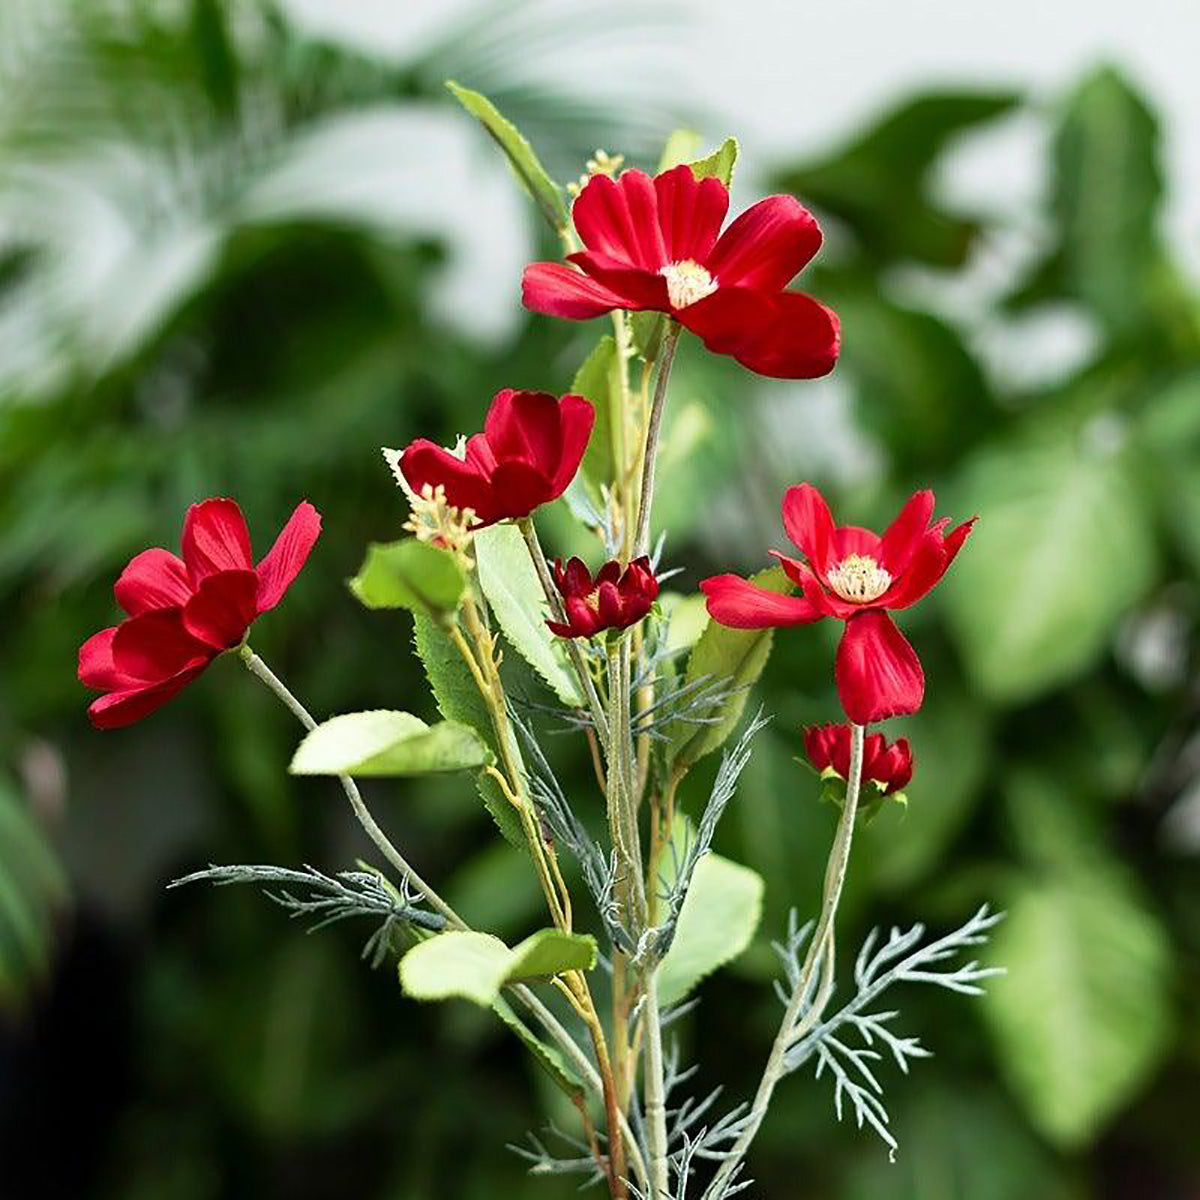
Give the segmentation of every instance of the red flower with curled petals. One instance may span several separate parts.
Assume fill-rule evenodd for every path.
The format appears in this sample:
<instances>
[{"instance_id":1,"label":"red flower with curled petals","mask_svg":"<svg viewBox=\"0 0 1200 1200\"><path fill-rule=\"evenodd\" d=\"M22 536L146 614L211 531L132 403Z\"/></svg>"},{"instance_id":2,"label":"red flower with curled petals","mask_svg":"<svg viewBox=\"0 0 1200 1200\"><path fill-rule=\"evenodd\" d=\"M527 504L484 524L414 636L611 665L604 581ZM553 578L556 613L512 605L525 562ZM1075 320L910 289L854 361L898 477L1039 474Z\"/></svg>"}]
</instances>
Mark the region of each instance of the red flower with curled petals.
<instances>
[{"instance_id":1,"label":"red flower with curled petals","mask_svg":"<svg viewBox=\"0 0 1200 1200\"><path fill-rule=\"evenodd\" d=\"M415 494L442 486L448 503L456 508L472 510L478 528L506 519L526 517L536 508L561 496L577 473L590 437L595 418L594 408L585 398L570 394L557 398L547 393L506 389L496 393L486 417L484 431L467 439L463 459L427 439L416 439L400 455L398 468Z\"/></svg>"},{"instance_id":2,"label":"red flower with curled petals","mask_svg":"<svg viewBox=\"0 0 1200 1200\"><path fill-rule=\"evenodd\" d=\"M662 311L680 322L716 353L729 355L754 372L778 378L814 378L830 372L839 354L839 329L836 315L811 297L783 289L814 255L823 240L815 218L790 195L768 196L744 212L720 234L729 203L728 189L718 178L697 179L690 166L680 165L653 178L638 170L625 171L617 179L601 174L590 178L573 205L573 221L586 250L568 255L568 263L538 262L525 268L522 287L524 305L532 311L580 321L618 309Z\"/></svg>"},{"instance_id":3,"label":"red flower with curled petals","mask_svg":"<svg viewBox=\"0 0 1200 1200\"><path fill-rule=\"evenodd\" d=\"M659 586L647 556L630 561L622 574L619 562L611 561L604 564L593 578L585 564L575 556L565 567L559 559L553 566L554 583L562 596L566 622L546 621L549 628L558 636L566 638L590 637L607 629L625 629L646 616L658 595Z\"/></svg>"},{"instance_id":4,"label":"red flower with curled petals","mask_svg":"<svg viewBox=\"0 0 1200 1200\"><path fill-rule=\"evenodd\" d=\"M902 737L889 745L882 733L874 732L865 736L863 748L862 781L875 781L882 795L889 795L903 790L912 778L914 760L908 739ZM803 732L805 752L812 765L819 773L830 769L843 780L848 779L850 771L851 728L844 724L830 724L806 727Z\"/></svg>"},{"instance_id":5,"label":"red flower with curled petals","mask_svg":"<svg viewBox=\"0 0 1200 1200\"><path fill-rule=\"evenodd\" d=\"M929 489L915 493L882 536L857 526L835 527L826 501L815 487L806 483L787 490L782 505L784 528L807 561L798 560L773 551L791 580L802 589L802 596L779 596L734 575L715 576L701 583L710 615L720 623L742 629L806 623L830 616L847 622L836 658L835 675L842 706L850 720L861 725L917 711L923 701L924 679L919 658L885 610L908 608L934 588L960 549L974 523L972 519L947 532L948 518L930 524L935 498Z\"/></svg>"},{"instance_id":6,"label":"red flower with curled petals","mask_svg":"<svg viewBox=\"0 0 1200 1200\"><path fill-rule=\"evenodd\" d=\"M78 677L86 686L106 693L91 703L88 714L97 728L115 728L135 722L167 702L207 667L217 655L240 644L253 620L276 606L302 567L320 532L321 517L309 502L299 504L267 555L254 566L248 530L239 506L231 499L209 499L191 506L185 518L180 557L162 548L147 549L133 558L114 585L114 594L127 619L90 637L79 650Z\"/></svg>"}]
</instances>

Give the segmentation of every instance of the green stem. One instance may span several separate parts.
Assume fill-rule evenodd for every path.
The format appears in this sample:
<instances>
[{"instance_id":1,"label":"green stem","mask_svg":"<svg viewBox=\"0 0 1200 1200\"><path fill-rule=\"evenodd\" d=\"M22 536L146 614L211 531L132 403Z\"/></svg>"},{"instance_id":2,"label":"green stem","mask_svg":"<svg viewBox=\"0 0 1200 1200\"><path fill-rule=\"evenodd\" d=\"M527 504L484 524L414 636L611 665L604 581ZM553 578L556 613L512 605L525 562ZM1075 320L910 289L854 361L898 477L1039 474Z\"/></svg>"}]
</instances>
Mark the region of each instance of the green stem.
<instances>
[{"instance_id":1,"label":"green stem","mask_svg":"<svg viewBox=\"0 0 1200 1200\"><path fill-rule=\"evenodd\" d=\"M637 531L633 552L635 558L648 553L651 511L655 484L657 454L668 383L681 328L677 322L671 321L662 344L655 389L647 431L643 457L642 485L639 505Z\"/></svg>"},{"instance_id":2,"label":"green stem","mask_svg":"<svg viewBox=\"0 0 1200 1200\"><path fill-rule=\"evenodd\" d=\"M818 1020L832 990L834 923L847 870L860 791L865 730L863 726L851 725L851 751L845 801L826 871L822 909L800 973L769 1057L744 1130L704 1193L703 1200L719 1200L754 1139L766 1114L775 1088L784 1073L787 1052ZM805 1008L819 963L823 965L821 991Z\"/></svg>"},{"instance_id":3,"label":"green stem","mask_svg":"<svg viewBox=\"0 0 1200 1200\"><path fill-rule=\"evenodd\" d=\"M666 1119L662 1029L657 986L658 963L651 962L643 975L643 1016L646 1049L645 1102L650 1163L650 1200L667 1200L669 1193L668 1153Z\"/></svg>"}]
</instances>

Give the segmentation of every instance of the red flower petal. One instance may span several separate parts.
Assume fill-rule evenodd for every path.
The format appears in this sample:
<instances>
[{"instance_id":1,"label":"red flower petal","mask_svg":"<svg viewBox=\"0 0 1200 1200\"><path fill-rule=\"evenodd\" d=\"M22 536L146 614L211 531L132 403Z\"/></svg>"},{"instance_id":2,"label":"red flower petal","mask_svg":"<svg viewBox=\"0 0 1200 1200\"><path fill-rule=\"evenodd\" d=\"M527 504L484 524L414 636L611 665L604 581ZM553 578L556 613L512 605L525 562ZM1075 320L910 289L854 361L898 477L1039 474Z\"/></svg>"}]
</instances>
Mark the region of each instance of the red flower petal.
<instances>
[{"instance_id":1,"label":"red flower petal","mask_svg":"<svg viewBox=\"0 0 1200 1200\"><path fill-rule=\"evenodd\" d=\"M707 609L712 619L723 625L736 628L763 628L811 623L824 616L805 596L789 596L769 591L733 574L723 574L701 581L700 588L707 598Z\"/></svg>"},{"instance_id":2,"label":"red flower petal","mask_svg":"<svg viewBox=\"0 0 1200 1200\"><path fill-rule=\"evenodd\" d=\"M592 176L573 205L572 214L576 230L587 249L609 255L633 266L656 271L668 261L659 224L655 182L642 171L628 169L617 180L605 175Z\"/></svg>"},{"instance_id":3,"label":"red flower petal","mask_svg":"<svg viewBox=\"0 0 1200 1200\"><path fill-rule=\"evenodd\" d=\"M785 195L775 195L763 199L738 216L722 234L705 265L722 286L735 286L772 291L782 290L816 253L821 244L822 236L816 220L795 198Z\"/></svg>"},{"instance_id":4,"label":"red flower petal","mask_svg":"<svg viewBox=\"0 0 1200 1200\"><path fill-rule=\"evenodd\" d=\"M974 516L961 524L945 536L944 545L947 557L946 566L948 567L958 553L978 518Z\"/></svg>"},{"instance_id":5,"label":"red flower petal","mask_svg":"<svg viewBox=\"0 0 1200 1200\"><path fill-rule=\"evenodd\" d=\"M276 606L302 568L321 531L321 515L308 501L302 501L296 508L269 551L257 565L256 570L258 579L257 610L260 615Z\"/></svg>"},{"instance_id":6,"label":"red flower petal","mask_svg":"<svg viewBox=\"0 0 1200 1200\"><path fill-rule=\"evenodd\" d=\"M869 609L848 620L837 652L835 674L840 699L844 710L851 721L863 725L918 711L923 700L924 680L922 668L914 650L885 612Z\"/></svg>"},{"instance_id":7,"label":"red flower petal","mask_svg":"<svg viewBox=\"0 0 1200 1200\"><path fill-rule=\"evenodd\" d=\"M541 262L526 266L522 278L522 304L531 311L555 317L577 320L587 320L625 306L623 297L585 275L580 270L562 263L552 262Z\"/></svg>"},{"instance_id":8,"label":"red flower petal","mask_svg":"<svg viewBox=\"0 0 1200 1200\"><path fill-rule=\"evenodd\" d=\"M833 558L835 563L851 555L859 555L874 558L878 563L881 553L881 539L874 531L858 526L842 526L835 528L833 536Z\"/></svg>"},{"instance_id":9,"label":"red flower petal","mask_svg":"<svg viewBox=\"0 0 1200 1200\"><path fill-rule=\"evenodd\" d=\"M720 286L710 295L676 312L677 319L700 337L712 352L730 355L747 368L765 376L780 378L814 378L827 374L836 362L839 349L839 328L836 314L810 297L799 292L770 292L741 287Z\"/></svg>"},{"instance_id":10,"label":"red flower petal","mask_svg":"<svg viewBox=\"0 0 1200 1200\"><path fill-rule=\"evenodd\" d=\"M212 648L194 638L184 627L181 609L157 610L129 618L117 627L111 645L113 664L117 673L127 679L154 684L168 679L201 659L212 657Z\"/></svg>"},{"instance_id":11,"label":"red flower petal","mask_svg":"<svg viewBox=\"0 0 1200 1200\"><path fill-rule=\"evenodd\" d=\"M907 501L899 514L885 532L880 543L880 564L896 579L908 568L926 530L934 508L935 499L932 490L926 489L917 492Z\"/></svg>"},{"instance_id":12,"label":"red flower petal","mask_svg":"<svg viewBox=\"0 0 1200 1200\"><path fill-rule=\"evenodd\" d=\"M183 606L191 592L187 569L183 561L173 553L161 548L150 548L136 555L125 568L114 586L114 594L118 604L130 616L157 609Z\"/></svg>"},{"instance_id":13,"label":"red flower petal","mask_svg":"<svg viewBox=\"0 0 1200 1200\"><path fill-rule=\"evenodd\" d=\"M87 687L99 690L113 690L128 687L132 681L129 677L118 671L113 660L112 643L117 630L115 626L100 631L88 639L80 648L78 655L78 679Z\"/></svg>"},{"instance_id":14,"label":"red flower petal","mask_svg":"<svg viewBox=\"0 0 1200 1200\"><path fill-rule=\"evenodd\" d=\"M210 574L225 570L252 569L251 544L245 520L238 504L232 499L214 498L190 506L185 518L182 540L182 556L193 586Z\"/></svg>"},{"instance_id":15,"label":"red flower petal","mask_svg":"<svg viewBox=\"0 0 1200 1200\"><path fill-rule=\"evenodd\" d=\"M143 687L114 692L96 699L89 707L88 712L93 725L99 729L112 729L126 726L148 715L171 699L206 668L209 659L182 671L165 681Z\"/></svg>"},{"instance_id":16,"label":"red flower petal","mask_svg":"<svg viewBox=\"0 0 1200 1200\"><path fill-rule=\"evenodd\" d=\"M703 264L712 251L728 208L729 194L724 184L713 176L698 181L690 166L682 165L658 175L654 181L657 203L657 214L667 261L692 260Z\"/></svg>"},{"instance_id":17,"label":"red flower petal","mask_svg":"<svg viewBox=\"0 0 1200 1200\"><path fill-rule=\"evenodd\" d=\"M781 505L784 529L789 538L805 556L819 577L824 577L831 565L830 558L833 547L834 523L827 503L817 488L807 482L788 488Z\"/></svg>"},{"instance_id":18,"label":"red flower petal","mask_svg":"<svg viewBox=\"0 0 1200 1200\"><path fill-rule=\"evenodd\" d=\"M255 571L226 571L207 577L183 610L183 626L190 635L219 651L238 645L260 610L258 603L258 577Z\"/></svg>"},{"instance_id":19,"label":"red flower petal","mask_svg":"<svg viewBox=\"0 0 1200 1200\"><path fill-rule=\"evenodd\" d=\"M652 310L670 312L671 308L666 279L656 270L649 270L634 266L600 252L586 251L569 254L568 261L578 266L589 276L621 298L621 308L633 310Z\"/></svg>"},{"instance_id":20,"label":"red flower petal","mask_svg":"<svg viewBox=\"0 0 1200 1200\"><path fill-rule=\"evenodd\" d=\"M419 495L426 483L435 488L440 484L444 487L448 502L456 507L472 507L483 522L499 519L493 514L492 493L487 479L474 467L427 439L417 439L406 448L400 457L400 469L410 487Z\"/></svg>"},{"instance_id":21,"label":"red flower petal","mask_svg":"<svg viewBox=\"0 0 1200 1200\"><path fill-rule=\"evenodd\" d=\"M498 464L492 476L491 487L490 514L483 520L486 525L505 518L517 519L528 515L536 508L552 499L552 481L536 467L520 461L506 461Z\"/></svg>"},{"instance_id":22,"label":"red flower petal","mask_svg":"<svg viewBox=\"0 0 1200 1200\"><path fill-rule=\"evenodd\" d=\"M597 612L600 622L606 627L622 627L625 623L621 595L616 584L608 581L600 582L597 592Z\"/></svg>"},{"instance_id":23,"label":"red flower petal","mask_svg":"<svg viewBox=\"0 0 1200 1200\"><path fill-rule=\"evenodd\" d=\"M549 393L504 389L495 395L486 417L484 430L487 444L497 463L503 460L517 460L535 467L545 476L551 476L559 463L562 449L562 431L558 399Z\"/></svg>"},{"instance_id":24,"label":"red flower petal","mask_svg":"<svg viewBox=\"0 0 1200 1200\"><path fill-rule=\"evenodd\" d=\"M557 469L552 472L552 498L556 498L564 492L576 475L586 451L596 419L596 413L592 404L581 396L567 394L562 397L559 406L559 417L561 424L561 449Z\"/></svg>"}]
</instances>

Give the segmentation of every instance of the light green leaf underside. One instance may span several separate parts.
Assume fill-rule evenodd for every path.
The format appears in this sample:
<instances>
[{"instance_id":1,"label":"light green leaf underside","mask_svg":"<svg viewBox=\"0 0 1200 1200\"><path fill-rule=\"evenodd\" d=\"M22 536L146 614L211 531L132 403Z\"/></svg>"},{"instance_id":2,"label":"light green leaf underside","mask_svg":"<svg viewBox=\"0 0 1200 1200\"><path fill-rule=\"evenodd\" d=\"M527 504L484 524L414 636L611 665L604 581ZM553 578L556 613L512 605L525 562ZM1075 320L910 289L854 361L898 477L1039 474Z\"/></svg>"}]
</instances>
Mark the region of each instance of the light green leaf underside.
<instances>
[{"instance_id":1,"label":"light green leaf underside","mask_svg":"<svg viewBox=\"0 0 1200 1200\"><path fill-rule=\"evenodd\" d=\"M456 609L465 589L466 579L456 559L446 550L409 538L386 544L371 543L359 572L349 582L350 591L367 607L373 609L407 608L418 611L448 612Z\"/></svg>"}]
</instances>

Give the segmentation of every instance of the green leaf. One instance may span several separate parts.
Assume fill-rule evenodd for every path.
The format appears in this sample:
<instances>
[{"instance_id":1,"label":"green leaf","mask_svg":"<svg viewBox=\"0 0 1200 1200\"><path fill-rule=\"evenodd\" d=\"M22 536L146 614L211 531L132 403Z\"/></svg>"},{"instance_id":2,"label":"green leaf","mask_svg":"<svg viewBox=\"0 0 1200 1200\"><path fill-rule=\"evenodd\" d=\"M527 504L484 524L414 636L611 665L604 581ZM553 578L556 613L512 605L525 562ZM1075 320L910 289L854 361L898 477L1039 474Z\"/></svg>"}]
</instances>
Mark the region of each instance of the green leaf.
<instances>
[{"instance_id":1,"label":"green leaf","mask_svg":"<svg viewBox=\"0 0 1200 1200\"><path fill-rule=\"evenodd\" d=\"M720 180L727 188L731 187L733 175L739 153L739 144L735 138L729 137L711 154L701 159L692 161L690 165L697 179L714 177Z\"/></svg>"},{"instance_id":2,"label":"green leaf","mask_svg":"<svg viewBox=\"0 0 1200 1200\"><path fill-rule=\"evenodd\" d=\"M335 716L308 732L291 761L290 772L299 775L406 776L479 767L493 760L492 752L471 727L448 720L432 726L407 712L376 710Z\"/></svg>"},{"instance_id":3,"label":"green leaf","mask_svg":"<svg viewBox=\"0 0 1200 1200\"><path fill-rule=\"evenodd\" d=\"M498 623L511 644L564 703L577 708L581 703L574 680L559 655L557 640L546 625L547 607L542 587L523 536L515 524L493 525L476 533L473 542L480 586Z\"/></svg>"},{"instance_id":4,"label":"green leaf","mask_svg":"<svg viewBox=\"0 0 1200 1200\"><path fill-rule=\"evenodd\" d=\"M986 958L1008 972L992 981L980 1004L997 1044L1000 1065L1038 1130L1064 1148L1084 1146L1134 1093L1165 1051L1169 1035L1169 947L1162 928L1116 868L1076 867L1024 883L1008 900L1008 916L994 936Z\"/></svg>"},{"instance_id":5,"label":"green leaf","mask_svg":"<svg viewBox=\"0 0 1200 1200\"><path fill-rule=\"evenodd\" d=\"M684 128L673 130L667 138L656 169L656 173L663 173L683 163L690 163L694 160L703 140L702 135L696 131Z\"/></svg>"},{"instance_id":6,"label":"green leaf","mask_svg":"<svg viewBox=\"0 0 1200 1200\"><path fill-rule=\"evenodd\" d=\"M605 336L594 348L577 372L571 386L571 392L589 400L595 408L596 419L581 466L580 475L589 487L593 504L599 507L602 501L601 488L612 486L615 476L613 434L613 416L621 411L621 366L613 337Z\"/></svg>"},{"instance_id":7,"label":"green leaf","mask_svg":"<svg viewBox=\"0 0 1200 1200\"><path fill-rule=\"evenodd\" d=\"M582 1080L557 1047L542 1040L524 1023L501 994L492 1004L492 1009L525 1045L539 1065L568 1097L576 1100L582 1095L584 1087Z\"/></svg>"},{"instance_id":8,"label":"green leaf","mask_svg":"<svg viewBox=\"0 0 1200 1200\"><path fill-rule=\"evenodd\" d=\"M414 620L414 643L440 712L448 720L455 721L472 728L495 755L497 748L490 715L467 667L449 636L427 614L417 613ZM515 847L526 848L526 841L519 817L493 778L482 771L476 774L476 787L502 835Z\"/></svg>"},{"instance_id":9,"label":"green leaf","mask_svg":"<svg viewBox=\"0 0 1200 1200\"><path fill-rule=\"evenodd\" d=\"M679 1002L703 979L738 956L747 948L759 924L765 885L762 877L753 870L710 852L697 865L681 911L673 942L659 969L659 999L664 1006Z\"/></svg>"},{"instance_id":10,"label":"green leaf","mask_svg":"<svg viewBox=\"0 0 1200 1200\"><path fill-rule=\"evenodd\" d=\"M468 931L451 931L437 935L417 944L402 959L399 967L400 981L406 993L416 999L431 1000L461 997L484 1006L492 1006L506 983L551 976L566 971L592 969L596 960L596 942L591 936L570 934L544 928L512 949L490 934Z\"/></svg>"},{"instance_id":11,"label":"green leaf","mask_svg":"<svg viewBox=\"0 0 1200 1200\"><path fill-rule=\"evenodd\" d=\"M1046 440L986 448L966 469L956 492L981 514L979 523L939 591L967 665L979 686L995 699L1012 702L1039 695L1085 671L1105 651L1122 616L1152 583L1157 568L1153 530L1125 455L1084 438L1057 435Z\"/></svg>"},{"instance_id":12,"label":"green leaf","mask_svg":"<svg viewBox=\"0 0 1200 1200\"><path fill-rule=\"evenodd\" d=\"M777 173L773 182L839 218L849 228L871 266L881 267L903 258L939 266L960 266L965 262L982 226L973 216L952 211L937 201L933 181L935 168L955 139L977 126L1011 112L1019 100L1016 93L942 92L909 99L886 113L865 132L827 156L788 167Z\"/></svg>"},{"instance_id":13,"label":"green leaf","mask_svg":"<svg viewBox=\"0 0 1200 1200\"><path fill-rule=\"evenodd\" d=\"M1144 447L1154 456L1150 486L1156 500L1162 523L1196 572L1200 574L1200 375L1192 373L1176 381L1150 399L1142 416L1140 432Z\"/></svg>"},{"instance_id":14,"label":"green leaf","mask_svg":"<svg viewBox=\"0 0 1200 1200\"><path fill-rule=\"evenodd\" d=\"M723 744L739 721L747 701L749 688L760 676L769 656L772 644L772 629L744 630L725 627L710 619L689 656L685 682L694 684L704 679L709 687L723 684L730 694L721 702L710 707L707 715L717 719L711 724L702 724L676 719L670 727L669 758L675 770L685 770ZM772 567L753 575L752 582L768 591L788 593L792 586L781 567Z\"/></svg>"},{"instance_id":15,"label":"green leaf","mask_svg":"<svg viewBox=\"0 0 1200 1200\"><path fill-rule=\"evenodd\" d=\"M411 538L385 544L372 543L357 575L349 581L350 590L367 607L373 609L405 608L436 613L452 612L457 608L466 586L465 576L456 558L448 551Z\"/></svg>"},{"instance_id":16,"label":"green leaf","mask_svg":"<svg viewBox=\"0 0 1200 1200\"><path fill-rule=\"evenodd\" d=\"M568 227L568 215L561 188L552 180L538 159L529 143L483 94L463 87L454 81L448 80L445 85L462 106L472 115L477 118L506 155L511 166L527 191L537 204L546 220L557 233Z\"/></svg>"}]
</instances>

